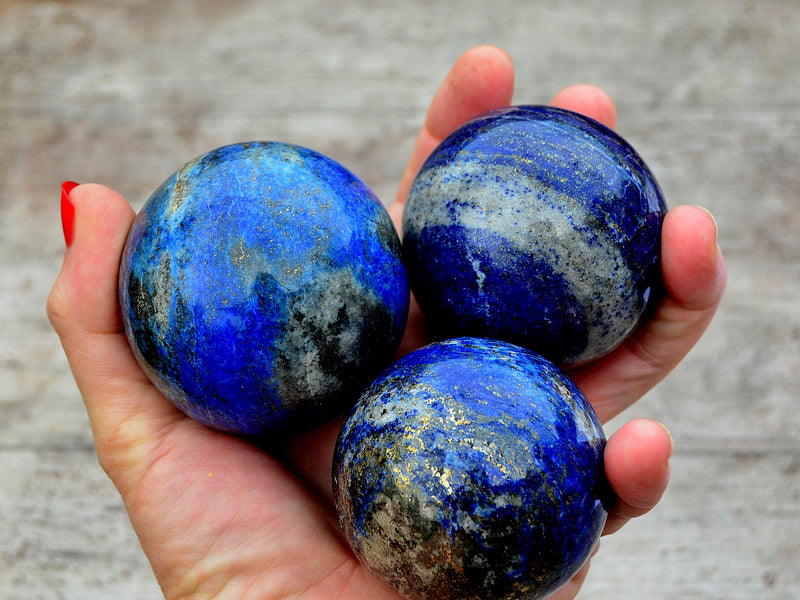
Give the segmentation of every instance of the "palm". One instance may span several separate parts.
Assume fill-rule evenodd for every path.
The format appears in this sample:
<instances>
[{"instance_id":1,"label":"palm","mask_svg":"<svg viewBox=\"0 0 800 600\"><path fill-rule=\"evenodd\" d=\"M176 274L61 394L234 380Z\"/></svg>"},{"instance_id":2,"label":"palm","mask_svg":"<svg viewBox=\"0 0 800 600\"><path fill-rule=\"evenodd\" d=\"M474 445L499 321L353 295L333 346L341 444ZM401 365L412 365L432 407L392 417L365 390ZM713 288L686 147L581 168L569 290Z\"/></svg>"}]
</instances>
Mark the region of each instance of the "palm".
<instances>
[{"instance_id":1,"label":"palm","mask_svg":"<svg viewBox=\"0 0 800 600\"><path fill-rule=\"evenodd\" d=\"M394 597L363 572L336 532L330 504L270 454L242 440L204 428L180 415L176 415L165 424L164 433L149 453L138 482L129 495L123 494L132 521L167 597L186 597L199 592L214 593L249 589L274 590L277 597L306 593L318 598L369 598Z\"/></svg>"},{"instance_id":2,"label":"palm","mask_svg":"<svg viewBox=\"0 0 800 600\"><path fill-rule=\"evenodd\" d=\"M244 440L203 427L185 417L157 392L136 364L122 330L116 304L116 274L125 237L133 219L133 210L120 196L101 186L81 186L71 195L76 205L75 237L48 302L48 313L61 339L89 413L99 460L120 491L138 536L166 597L213 596L221 598L273 597L398 599L397 595L363 570L339 535L331 505L330 468L338 421L286 440L266 451ZM669 294L648 327L610 357L572 373L605 421L630 405L661 378L688 352L712 317L724 284L724 270L714 242L713 223L704 212L686 207L670 212L664 230L664 274ZM513 70L506 54L486 46L464 54L437 93L390 213L397 224L411 177L435 144L466 119L512 100ZM607 533L656 504L666 484L666 462L670 452L668 434L652 422L638 422L612 436L606 450L606 472L619 498L607 525ZM582 111L613 126L614 108L606 96L592 88L579 88L559 94L553 103ZM409 352L427 341L418 308L413 304L400 352ZM555 598L574 598L586 573L586 567Z\"/></svg>"}]
</instances>

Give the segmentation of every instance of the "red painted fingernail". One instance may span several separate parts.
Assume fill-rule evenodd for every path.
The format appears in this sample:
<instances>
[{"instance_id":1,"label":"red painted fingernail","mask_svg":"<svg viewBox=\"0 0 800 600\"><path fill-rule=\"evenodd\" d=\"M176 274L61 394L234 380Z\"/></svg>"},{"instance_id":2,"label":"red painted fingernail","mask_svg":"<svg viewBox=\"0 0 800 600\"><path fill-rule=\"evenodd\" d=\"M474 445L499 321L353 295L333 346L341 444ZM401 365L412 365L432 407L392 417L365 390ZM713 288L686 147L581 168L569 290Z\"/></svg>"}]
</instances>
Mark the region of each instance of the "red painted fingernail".
<instances>
[{"instance_id":1,"label":"red painted fingernail","mask_svg":"<svg viewBox=\"0 0 800 600\"><path fill-rule=\"evenodd\" d=\"M68 247L72 244L74 229L74 206L69 197L69 193L80 184L70 181L66 181L62 183L61 202L61 215L62 225L66 246Z\"/></svg>"}]
</instances>

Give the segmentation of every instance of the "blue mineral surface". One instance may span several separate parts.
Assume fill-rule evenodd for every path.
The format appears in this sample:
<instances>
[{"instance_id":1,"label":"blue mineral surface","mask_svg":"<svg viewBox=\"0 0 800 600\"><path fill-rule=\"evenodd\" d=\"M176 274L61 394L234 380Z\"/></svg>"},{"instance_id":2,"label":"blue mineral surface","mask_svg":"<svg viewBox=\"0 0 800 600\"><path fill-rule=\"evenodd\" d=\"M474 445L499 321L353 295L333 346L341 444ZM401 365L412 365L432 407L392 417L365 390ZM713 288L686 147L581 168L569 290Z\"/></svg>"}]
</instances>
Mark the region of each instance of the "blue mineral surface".
<instances>
[{"instance_id":1,"label":"blue mineral surface","mask_svg":"<svg viewBox=\"0 0 800 600\"><path fill-rule=\"evenodd\" d=\"M662 294L660 263L660 233L666 205L654 176L633 148L617 134L594 120L569 111L544 106L519 106L492 111L463 125L437 147L419 171L408 194L403 220L403 245L413 290L437 338L470 335L502 339L526 346L561 364L582 364L610 352L639 325Z\"/></svg>"},{"instance_id":2,"label":"blue mineral surface","mask_svg":"<svg viewBox=\"0 0 800 600\"><path fill-rule=\"evenodd\" d=\"M372 378L392 361L404 329L410 293L398 238L386 210L363 182L330 158L304 147L274 142L252 142L221 147L191 161L167 179L142 208L130 232L122 260L119 279L119 297L125 330L137 360L162 393L189 416L216 429L248 435L310 428L349 407Z\"/></svg>"},{"instance_id":3,"label":"blue mineral surface","mask_svg":"<svg viewBox=\"0 0 800 600\"><path fill-rule=\"evenodd\" d=\"M604 434L594 411L570 379L550 362L527 350L505 342L472 338L458 338L432 344L400 359L373 382L351 411L340 433L334 456L334 498L340 522L351 547L367 567L408 597L421 600L538 599L555 590L570 578L587 559L604 526L609 493L603 467Z\"/></svg>"}]
</instances>

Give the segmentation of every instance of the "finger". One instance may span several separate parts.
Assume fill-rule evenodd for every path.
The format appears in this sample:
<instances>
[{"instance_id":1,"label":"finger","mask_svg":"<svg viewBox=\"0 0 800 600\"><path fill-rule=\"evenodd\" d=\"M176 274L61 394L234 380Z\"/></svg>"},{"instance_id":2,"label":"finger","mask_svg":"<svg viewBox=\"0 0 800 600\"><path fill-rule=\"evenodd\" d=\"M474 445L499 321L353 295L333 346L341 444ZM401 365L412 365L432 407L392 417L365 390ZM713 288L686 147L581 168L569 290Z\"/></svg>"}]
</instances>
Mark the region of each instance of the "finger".
<instances>
[{"instance_id":1,"label":"finger","mask_svg":"<svg viewBox=\"0 0 800 600\"><path fill-rule=\"evenodd\" d=\"M698 207L678 206L667 214L662 237L662 265L667 292L686 309L703 311L715 305L721 298L726 282L725 266L717 242L717 227L713 216L706 210ZM702 281L706 285L696 285Z\"/></svg>"},{"instance_id":2,"label":"finger","mask_svg":"<svg viewBox=\"0 0 800 600\"><path fill-rule=\"evenodd\" d=\"M100 460L113 480L119 484L118 472L130 465L143 468L143 459L149 452L157 436L153 435L179 414L152 386L136 363L123 332L117 301L117 277L123 246L135 215L129 204L115 192L104 186L89 184L75 187L68 196L74 207L74 240L66 251L62 267L48 298L47 313L54 328L59 336L86 407Z\"/></svg>"},{"instance_id":3,"label":"finger","mask_svg":"<svg viewBox=\"0 0 800 600\"><path fill-rule=\"evenodd\" d=\"M66 250L61 271L49 298L48 313L57 332L63 339L80 330L101 333L115 333L121 331L121 324L116 306L116 278L110 279L109 274L117 272L123 244L134 218L133 209L120 197L108 188L92 184L85 184L74 187L68 196L73 208L73 241Z\"/></svg>"},{"instance_id":4,"label":"finger","mask_svg":"<svg viewBox=\"0 0 800 600\"><path fill-rule=\"evenodd\" d=\"M565 88L555 95L551 101L551 105L561 108L577 112L601 122L608 127L614 129L617 123L617 115L616 108L610 96L603 90L595 86L587 84L577 84Z\"/></svg>"},{"instance_id":5,"label":"finger","mask_svg":"<svg viewBox=\"0 0 800 600\"><path fill-rule=\"evenodd\" d=\"M616 495L616 501L609 511L609 515L603 533L607 535L618 530L632 518L645 514L657 504L667 487L670 472L669 461L673 448L672 438L667 429L659 423L643 419L638 419L627 423L609 438L604 453L605 470L609 483Z\"/></svg>"},{"instance_id":6,"label":"finger","mask_svg":"<svg viewBox=\"0 0 800 600\"><path fill-rule=\"evenodd\" d=\"M513 94L514 73L512 60L506 52L494 46L482 45L470 49L459 57L435 94L429 107L423 128L418 137L410 159L402 178L396 198L397 203L404 203L411 182L424 161L431 152L443 139L464 122L489 110L509 105Z\"/></svg>"},{"instance_id":7,"label":"finger","mask_svg":"<svg viewBox=\"0 0 800 600\"><path fill-rule=\"evenodd\" d=\"M721 301L727 277L724 261L716 240L717 232L713 217L704 209L687 206L678 206L667 213L662 228L662 270L666 294L642 328L609 355L595 362L570 372L571 376L591 401L602 421L607 421L631 405L668 374L688 353L701 337L711 321Z\"/></svg>"}]
</instances>

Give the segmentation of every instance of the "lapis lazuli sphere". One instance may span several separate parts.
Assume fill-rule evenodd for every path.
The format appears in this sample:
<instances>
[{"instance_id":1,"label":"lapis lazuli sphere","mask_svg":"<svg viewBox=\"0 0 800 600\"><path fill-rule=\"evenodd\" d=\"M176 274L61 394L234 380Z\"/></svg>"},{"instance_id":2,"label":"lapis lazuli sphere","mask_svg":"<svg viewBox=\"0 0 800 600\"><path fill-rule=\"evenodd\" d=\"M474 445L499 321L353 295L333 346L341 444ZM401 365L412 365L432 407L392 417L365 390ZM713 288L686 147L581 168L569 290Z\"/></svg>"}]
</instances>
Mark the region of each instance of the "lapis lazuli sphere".
<instances>
[{"instance_id":1,"label":"lapis lazuli sphere","mask_svg":"<svg viewBox=\"0 0 800 600\"><path fill-rule=\"evenodd\" d=\"M436 336L472 335L508 340L534 350L563 365L585 363L615 349L646 317L661 294L660 235L666 204L654 176L633 148L610 128L576 113L546 106L519 106L492 111L461 126L435 149L419 171L408 194L403 220L403 245L414 293Z\"/></svg>"},{"instance_id":2,"label":"lapis lazuli sphere","mask_svg":"<svg viewBox=\"0 0 800 600\"><path fill-rule=\"evenodd\" d=\"M604 433L594 411L572 381L552 363L528 350L505 342L475 338L458 338L431 344L401 358L372 383L349 414L339 435L334 456L334 499L341 526L351 547L365 566L412 600L532 600L544 597L568 581L588 558L606 522L609 491L603 468Z\"/></svg>"},{"instance_id":3,"label":"lapis lazuli sphere","mask_svg":"<svg viewBox=\"0 0 800 600\"><path fill-rule=\"evenodd\" d=\"M134 222L124 250L119 279L119 294L124 328L137 360L158 389L188 416L217 429L246 436L308 429L349 408L370 380L392 362L404 329L410 292L398 237L385 208L363 182L334 160L307 148L275 142L252 142L221 147L194 159L167 179L146 203Z\"/></svg>"}]
</instances>

